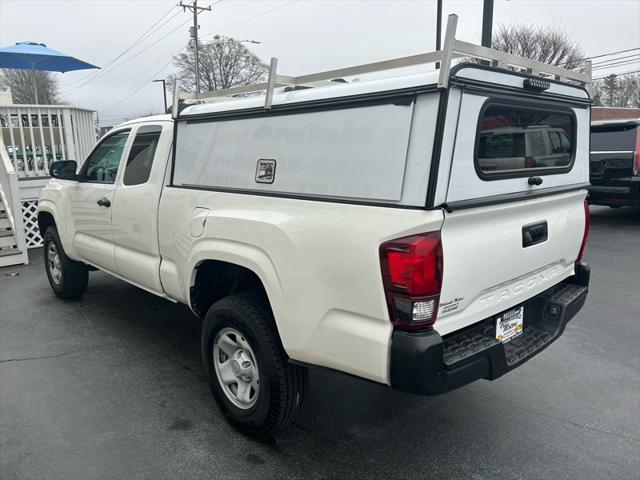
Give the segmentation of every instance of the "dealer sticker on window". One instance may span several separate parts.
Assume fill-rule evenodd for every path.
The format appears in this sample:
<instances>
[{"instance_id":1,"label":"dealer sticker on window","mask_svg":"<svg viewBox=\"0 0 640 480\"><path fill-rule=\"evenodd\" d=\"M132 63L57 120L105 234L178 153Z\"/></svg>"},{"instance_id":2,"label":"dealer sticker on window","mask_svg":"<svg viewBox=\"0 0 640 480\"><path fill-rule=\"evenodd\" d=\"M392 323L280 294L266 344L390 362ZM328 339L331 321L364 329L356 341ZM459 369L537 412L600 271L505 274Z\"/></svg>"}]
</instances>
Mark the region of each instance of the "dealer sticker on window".
<instances>
[{"instance_id":1,"label":"dealer sticker on window","mask_svg":"<svg viewBox=\"0 0 640 480\"><path fill-rule=\"evenodd\" d=\"M521 307L511 310L497 316L496 319L496 338L501 342L505 343L518 336L523 333L523 315L524 307Z\"/></svg>"}]
</instances>

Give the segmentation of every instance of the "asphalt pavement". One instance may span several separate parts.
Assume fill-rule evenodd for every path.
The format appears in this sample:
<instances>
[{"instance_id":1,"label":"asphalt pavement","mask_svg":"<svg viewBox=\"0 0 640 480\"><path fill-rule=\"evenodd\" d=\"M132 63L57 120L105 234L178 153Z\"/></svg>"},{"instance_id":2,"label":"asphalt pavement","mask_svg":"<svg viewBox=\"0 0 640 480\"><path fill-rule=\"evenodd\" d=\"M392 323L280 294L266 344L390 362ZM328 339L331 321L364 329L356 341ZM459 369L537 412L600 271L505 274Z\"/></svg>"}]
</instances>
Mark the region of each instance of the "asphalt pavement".
<instances>
[{"instance_id":1,"label":"asphalt pavement","mask_svg":"<svg viewBox=\"0 0 640 480\"><path fill-rule=\"evenodd\" d=\"M31 265L0 269L0 479L287 479L407 478L470 479L640 479L640 209L592 207L591 229L586 258L593 268L588 302L557 342L515 371L495 381L480 381L442 396L428 398L399 393L387 387L317 369L310 372L310 392L302 414L290 428L265 443L249 440L230 427L219 413L209 391L201 364L199 345L199 322L185 306L175 305L100 272L91 273L88 291L80 301L66 302L54 297L46 280L40 251L31 251Z\"/></svg>"}]
</instances>

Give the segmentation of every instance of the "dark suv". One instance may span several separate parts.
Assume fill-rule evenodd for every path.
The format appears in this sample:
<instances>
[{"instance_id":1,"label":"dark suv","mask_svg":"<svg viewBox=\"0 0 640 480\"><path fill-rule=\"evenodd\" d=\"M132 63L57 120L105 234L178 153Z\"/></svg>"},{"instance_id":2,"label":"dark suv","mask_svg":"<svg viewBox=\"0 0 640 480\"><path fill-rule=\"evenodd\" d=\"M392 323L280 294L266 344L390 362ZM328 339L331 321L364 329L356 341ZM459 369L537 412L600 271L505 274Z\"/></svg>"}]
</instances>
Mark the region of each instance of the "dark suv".
<instances>
[{"instance_id":1,"label":"dark suv","mask_svg":"<svg viewBox=\"0 0 640 480\"><path fill-rule=\"evenodd\" d=\"M612 207L640 205L640 119L634 120L613 120L591 123L591 131L590 184L588 203L598 205L608 205Z\"/></svg>"}]
</instances>

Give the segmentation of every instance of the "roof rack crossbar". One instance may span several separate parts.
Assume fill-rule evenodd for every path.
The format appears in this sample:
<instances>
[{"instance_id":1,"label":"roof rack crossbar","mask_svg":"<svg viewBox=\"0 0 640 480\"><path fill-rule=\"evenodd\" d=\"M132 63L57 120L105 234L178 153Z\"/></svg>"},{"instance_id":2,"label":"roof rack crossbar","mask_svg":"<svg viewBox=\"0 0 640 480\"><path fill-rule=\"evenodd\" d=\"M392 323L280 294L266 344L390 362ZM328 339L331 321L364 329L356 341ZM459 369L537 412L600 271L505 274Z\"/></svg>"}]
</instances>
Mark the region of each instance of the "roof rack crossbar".
<instances>
[{"instance_id":1,"label":"roof rack crossbar","mask_svg":"<svg viewBox=\"0 0 640 480\"><path fill-rule=\"evenodd\" d=\"M277 74L277 58L271 58L267 82L201 93L178 92L174 87L174 100L173 117L177 117L179 100L195 100L197 103L232 99L239 95L260 92L264 92L265 98L264 109L271 109L275 87L300 87L329 82L338 78L365 74L406 67L432 63L440 63L438 88L447 88L448 86L452 61L457 58L469 58L485 60L499 68L513 67L523 69L531 74L552 77L557 80L575 82L588 88L591 83L591 61L585 61L584 72L563 68L539 62L508 53L462 41L455 38L458 18L454 13L448 17L446 33L442 50L433 52L419 54L299 76L297 77Z\"/></svg>"}]
</instances>

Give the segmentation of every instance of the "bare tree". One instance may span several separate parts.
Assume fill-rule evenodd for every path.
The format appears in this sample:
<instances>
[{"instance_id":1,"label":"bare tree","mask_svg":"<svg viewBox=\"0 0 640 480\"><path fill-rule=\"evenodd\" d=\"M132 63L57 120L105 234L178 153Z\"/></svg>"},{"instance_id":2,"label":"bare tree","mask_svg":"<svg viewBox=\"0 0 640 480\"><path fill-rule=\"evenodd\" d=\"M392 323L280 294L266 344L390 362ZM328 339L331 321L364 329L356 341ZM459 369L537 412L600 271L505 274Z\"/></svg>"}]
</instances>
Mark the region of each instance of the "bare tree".
<instances>
[{"instance_id":1,"label":"bare tree","mask_svg":"<svg viewBox=\"0 0 640 480\"><path fill-rule=\"evenodd\" d=\"M617 107L636 108L640 108L640 74L637 73L633 74L617 75L613 74L608 76L594 81L593 86L593 98L595 106Z\"/></svg>"},{"instance_id":2,"label":"bare tree","mask_svg":"<svg viewBox=\"0 0 640 480\"><path fill-rule=\"evenodd\" d=\"M57 104L61 102L57 80L51 72L41 71L35 71L23 69L0 69L0 86L9 88L12 93L13 102L17 104ZM38 102L36 102L36 96L34 86L34 75L38 96Z\"/></svg>"},{"instance_id":3,"label":"bare tree","mask_svg":"<svg viewBox=\"0 0 640 480\"><path fill-rule=\"evenodd\" d=\"M268 67L254 54L241 43L229 37L216 36L212 42L199 42L199 64L201 90L215 90L257 83L265 78ZM174 57L173 62L179 71L176 75L170 76L168 84L172 85L173 81L177 81L180 88L184 91L195 91L195 56L192 44L185 53L180 53Z\"/></svg>"},{"instance_id":4,"label":"bare tree","mask_svg":"<svg viewBox=\"0 0 640 480\"><path fill-rule=\"evenodd\" d=\"M518 24L509 26L500 25L493 35L492 42L492 48L509 53L531 59L539 62L571 69L578 67L584 62L584 56L579 46L570 37L565 30L547 26L536 26Z\"/></svg>"}]
</instances>

